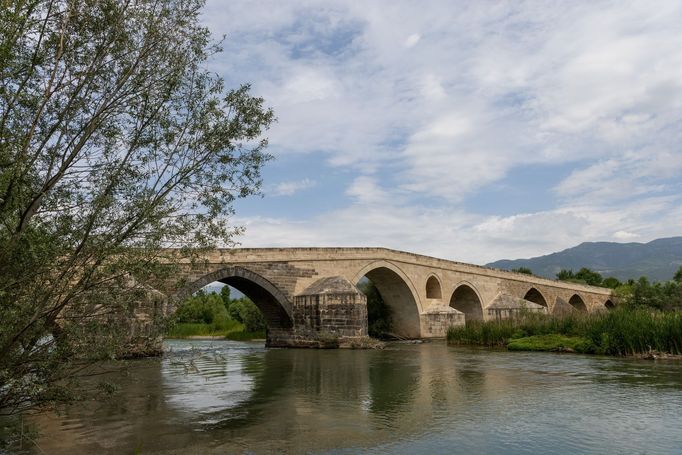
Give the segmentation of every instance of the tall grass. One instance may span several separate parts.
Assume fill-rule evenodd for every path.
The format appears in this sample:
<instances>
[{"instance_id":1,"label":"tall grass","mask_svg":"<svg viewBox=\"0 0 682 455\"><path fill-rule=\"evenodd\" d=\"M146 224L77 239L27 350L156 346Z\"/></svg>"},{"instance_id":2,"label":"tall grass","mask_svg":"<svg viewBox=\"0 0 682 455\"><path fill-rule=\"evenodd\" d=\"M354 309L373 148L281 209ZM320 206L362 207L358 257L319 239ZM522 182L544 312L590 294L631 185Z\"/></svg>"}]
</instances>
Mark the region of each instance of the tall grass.
<instances>
[{"instance_id":1,"label":"tall grass","mask_svg":"<svg viewBox=\"0 0 682 455\"><path fill-rule=\"evenodd\" d=\"M682 312L666 313L642 309L631 309L623 308L608 312L591 314L577 313L561 317L548 316L539 314L528 314L516 319L484 322L478 321L470 321L463 327L451 327L448 332L448 342L452 344L471 344L489 346L506 346L510 340L531 336L557 334L573 337L580 337L591 343L594 352L612 355L624 355L645 353L653 350L673 354L682 354Z\"/></svg>"},{"instance_id":2,"label":"tall grass","mask_svg":"<svg viewBox=\"0 0 682 455\"><path fill-rule=\"evenodd\" d=\"M229 320L223 320L209 324L203 323L174 323L166 332L166 337L173 338L186 338L192 336L225 336L229 333L238 332L244 332L244 325L237 321L227 319Z\"/></svg>"},{"instance_id":3,"label":"tall grass","mask_svg":"<svg viewBox=\"0 0 682 455\"><path fill-rule=\"evenodd\" d=\"M245 331L236 331L228 332L225 336L225 338L231 340L236 341L240 341L261 340L266 338L266 333L264 329L260 331L251 332Z\"/></svg>"}]
</instances>

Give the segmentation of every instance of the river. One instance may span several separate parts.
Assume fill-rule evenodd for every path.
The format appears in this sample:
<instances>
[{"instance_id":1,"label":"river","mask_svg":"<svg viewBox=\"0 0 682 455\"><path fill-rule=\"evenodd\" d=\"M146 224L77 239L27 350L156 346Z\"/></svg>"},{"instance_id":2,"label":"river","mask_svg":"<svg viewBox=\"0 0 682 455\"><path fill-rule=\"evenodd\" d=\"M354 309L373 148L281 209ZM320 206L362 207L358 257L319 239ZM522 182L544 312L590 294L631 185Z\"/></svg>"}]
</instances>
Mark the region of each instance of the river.
<instances>
[{"instance_id":1,"label":"river","mask_svg":"<svg viewBox=\"0 0 682 455\"><path fill-rule=\"evenodd\" d=\"M682 454L682 362L641 360L549 353L517 353L446 346L443 341L420 344L389 344L385 350L304 350L266 349L259 343L166 340L164 358L128 361L124 369L110 375L121 387L110 399L79 403L35 419L39 432L36 453L58 454L90 453L197 454L283 453L342 454L551 453Z\"/></svg>"}]
</instances>

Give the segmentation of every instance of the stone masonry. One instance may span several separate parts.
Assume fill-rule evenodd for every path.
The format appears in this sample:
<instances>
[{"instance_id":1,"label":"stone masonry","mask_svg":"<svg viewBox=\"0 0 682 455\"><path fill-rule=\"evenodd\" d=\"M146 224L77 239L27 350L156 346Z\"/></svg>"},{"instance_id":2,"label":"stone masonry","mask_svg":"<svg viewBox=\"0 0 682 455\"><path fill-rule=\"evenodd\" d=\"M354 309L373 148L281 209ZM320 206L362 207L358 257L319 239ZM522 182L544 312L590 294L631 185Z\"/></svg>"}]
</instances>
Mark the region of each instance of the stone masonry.
<instances>
[{"instance_id":1,"label":"stone masonry","mask_svg":"<svg viewBox=\"0 0 682 455\"><path fill-rule=\"evenodd\" d=\"M367 335L366 302L355 286L363 276L374 283L385 301L392 309L395 336L406 338L433 338L444 337L449 326L462 324L468 319L487 319L515 313L504 309L505 301L515 305L522 300L528 302L527 307L542 308L549 313L571 311L601 311L613 305L611 291L607 289L557 281L383 248L265 248L261 249L219 249L206 253L200 261L190 261L179 256L171 261L178 266L178 275L159 284L158 290L167 295L171 304L214 281L230 284L251 298L264 313L268 327L268 346L311 345L304 340L319 337L359 337ZM487 311L492 304L496 311ZM168 250L169 257L176 253Z\"/></svg>"}]
</instances>

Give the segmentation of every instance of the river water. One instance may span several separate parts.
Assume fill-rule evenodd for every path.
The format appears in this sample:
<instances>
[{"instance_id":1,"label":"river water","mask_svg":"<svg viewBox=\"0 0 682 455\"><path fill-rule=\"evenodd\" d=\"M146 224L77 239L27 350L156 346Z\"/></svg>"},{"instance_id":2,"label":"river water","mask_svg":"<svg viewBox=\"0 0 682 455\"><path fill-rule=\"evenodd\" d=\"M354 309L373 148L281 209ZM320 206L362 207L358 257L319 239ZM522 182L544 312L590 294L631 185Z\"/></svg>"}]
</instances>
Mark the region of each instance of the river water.
<instances>
[{"instance_id":1,"label":"river water","mask_svg":"<svg viewBox=\"0 0 682 455\"><path fill-rule=\"evenodd\" d=\"M35 420L40 432L36 452L52 454L96 453L204 454L279 453L347 454L546 453L682 454L682 362L639 360L550 353L517 353L445 346L443 341L420 344L390 344L382 351L265 349L262 344L225 341L170 341L165 341L167 354L161 359L130 361L124 370L111 375L122 387L112 398L73 405L56 414L44 415Z\"/></svg>"}]
</instances>

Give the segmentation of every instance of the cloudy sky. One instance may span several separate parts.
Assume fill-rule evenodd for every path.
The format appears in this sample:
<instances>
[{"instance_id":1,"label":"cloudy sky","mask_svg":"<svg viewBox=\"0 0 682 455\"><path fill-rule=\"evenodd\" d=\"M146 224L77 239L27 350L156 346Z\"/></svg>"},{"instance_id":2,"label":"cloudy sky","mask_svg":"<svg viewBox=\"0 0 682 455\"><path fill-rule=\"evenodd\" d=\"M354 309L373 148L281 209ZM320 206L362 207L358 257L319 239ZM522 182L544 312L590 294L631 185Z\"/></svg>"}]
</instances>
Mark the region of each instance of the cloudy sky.
<instances>
[{"instance_id":1,"label":"cloudy sky","mask_svg":"<svg viewBox=\"0 0 682 455\"><path fill-rule=\"evenodd\" d=\"M682 233L682 1L495 2L415 1L208 1L205 21L216 36L227 35L223 52L210 64L232 87L246 82L274 108L279 122L269 131L270 151L276 158L264 171L264 197L239 201L235 221L248 229L239 241L246 247L285 246L381 246L480 264L497 259L527 257L554 252L587 241L644 241Z\"/></svg>"}]
</instances>

